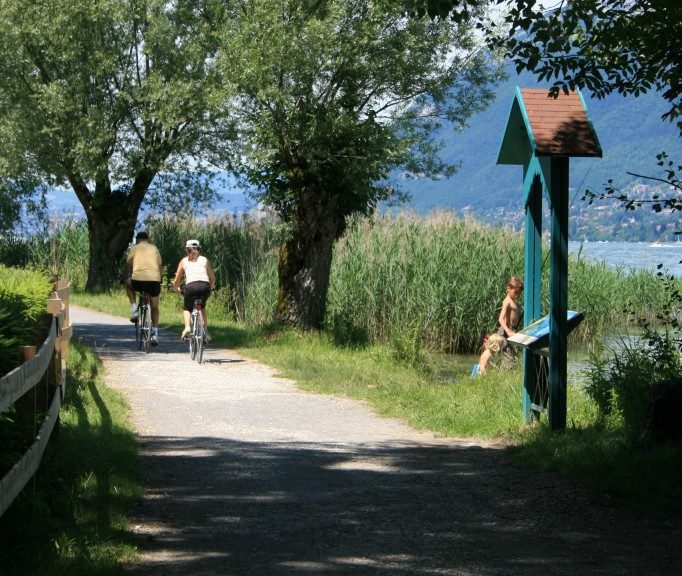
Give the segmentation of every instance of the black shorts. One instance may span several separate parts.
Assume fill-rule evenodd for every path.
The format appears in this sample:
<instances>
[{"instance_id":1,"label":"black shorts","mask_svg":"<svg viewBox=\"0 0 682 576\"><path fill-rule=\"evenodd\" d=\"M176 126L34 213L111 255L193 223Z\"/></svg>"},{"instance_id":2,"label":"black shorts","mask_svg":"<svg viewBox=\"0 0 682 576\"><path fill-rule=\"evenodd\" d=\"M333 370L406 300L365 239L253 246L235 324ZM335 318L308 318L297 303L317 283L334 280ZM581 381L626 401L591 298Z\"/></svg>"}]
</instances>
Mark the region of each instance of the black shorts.
<instances>
[{"instance_id":1,"label":"black shorts","mask_svg":"<svg viewBox=\"0 0 682 576\"><path fill-rule=\"evenodd\" d=\"M143 281L131 279L130 284L131 288L137 292L145 292L151 296L155 297L159 296L161 287L161 283L157 281Z\"/></svg>"},{"instance_id":2,"label":"black shorts","mask_svg":"<svg viewBox=\"0 0 682 576\"><path fill-rule=\"evenodd\" d=\"M183 309L192 312L194 305L194 300L198 298L202 299L205 304L210 294L210 286L209 282L201 281L196 281L185 285L184 290L184 294Z\"/></svg>"}]
</instances>

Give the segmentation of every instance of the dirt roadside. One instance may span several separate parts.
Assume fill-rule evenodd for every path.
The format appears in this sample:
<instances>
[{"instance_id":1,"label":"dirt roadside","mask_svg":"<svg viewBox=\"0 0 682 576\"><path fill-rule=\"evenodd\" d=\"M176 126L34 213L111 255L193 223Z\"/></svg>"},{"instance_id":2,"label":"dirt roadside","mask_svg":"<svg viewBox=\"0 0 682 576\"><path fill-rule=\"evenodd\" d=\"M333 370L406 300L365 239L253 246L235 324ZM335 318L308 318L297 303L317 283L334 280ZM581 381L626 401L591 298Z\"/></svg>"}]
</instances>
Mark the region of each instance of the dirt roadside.
<instances>
[{"instance_id":1,"label":"dirt roadside","mask_svg":"<svg viewBox=\"0 0 682 576\"><path fill-rule=\"evenodd\" d=\"M682 523L651 523L635 519L548 473L515 468L497 447L439 438L417 432L399 422L376 417L364 404L346 399L305 393L267 367L246 359L229 350L210 348L201 367L190 361L178 336L161 332L161 345L147 356L133 350L132 327L127 320L73 307L70 314L76 337L94 346L104 362L106 384L126 395L141 446L140 465L145 494L134 511L133 526L142 541L139 562L129 568L132 575L219 575L260 576L299 575L541 575L668 576L682 573Z\"/></svg>"}]
</instances>

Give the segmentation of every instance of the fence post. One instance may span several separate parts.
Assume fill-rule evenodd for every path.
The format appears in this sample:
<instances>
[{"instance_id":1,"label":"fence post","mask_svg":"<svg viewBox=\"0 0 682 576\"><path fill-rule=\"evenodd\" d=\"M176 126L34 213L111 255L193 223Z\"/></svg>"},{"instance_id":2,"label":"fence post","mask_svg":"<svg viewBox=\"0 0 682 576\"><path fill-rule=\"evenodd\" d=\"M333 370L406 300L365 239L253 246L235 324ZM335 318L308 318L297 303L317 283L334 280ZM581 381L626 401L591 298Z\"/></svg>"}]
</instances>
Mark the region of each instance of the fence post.
<instances>
[{"instance_id":1,"label":"fence post","mask_svg":"<svg viewBox=\"0 0 682 576\"><path fill-rule=\"evenodd\" d=\"M68 344L62 338L62 331L65 326L68 326L68 297L64 300L60 297L60 293L63 293L64 283L55 278L53 283L54 291L47 303L47 311L53 315L52 321L55 325L56 330L55 335L55 346L45 376L47 391L48 407L55 393L63 394L63 391L59 390L62 372L62 359L65 358L65 349ZM59 416L57 416L56 422L53 431L53 435L58 438L60 426Z\"/></svg>"},{"instance_id":2,"label":"fence post","mask_svg":"<svg viewBox=\"0 0 682 576\"><path fill-rule=\"evenodd\" d=\"M63 399L61 390L60 389L62 369L62 348L61 335L62 327L58 322L56 318L52 321L57 323L57 330L55 336L55 345L48 369L45 376L48 378L48 403L47 410L56 394L60 394L60 399ZM60 413L56 418L55 425L53 429L53 438L59 440L60 428Z\"/></svg>"}]
</instances>

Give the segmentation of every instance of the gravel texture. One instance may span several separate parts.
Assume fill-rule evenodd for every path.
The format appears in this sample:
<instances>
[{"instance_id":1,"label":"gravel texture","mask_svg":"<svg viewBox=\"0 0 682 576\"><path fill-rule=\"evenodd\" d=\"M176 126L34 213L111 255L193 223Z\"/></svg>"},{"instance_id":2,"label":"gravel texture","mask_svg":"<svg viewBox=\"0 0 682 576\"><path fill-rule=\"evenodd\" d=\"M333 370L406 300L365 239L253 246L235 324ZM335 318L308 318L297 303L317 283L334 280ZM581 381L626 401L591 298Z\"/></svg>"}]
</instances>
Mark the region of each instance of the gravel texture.
<instances>
[{"instance_id":1,"label":"gravel texture","mask_svg":"<svg viewBox=\"0 0 682 576\"><path fill-rule=\"evenodd\" d=\"M106 384L127 396L141 448L140 463L144 495L133 513L133 527L141 542L139 561L129 567L130 574L207 576L352 575L421 576L444 575L598 575L667 576L682 574L682 525L677 522L643 522L548 473L514 466L497 446L424 435L399 422L378 417L365 404L347 399L306 393L268 367L227 350L209 346L202 366L191 361L177 333L161 332L160 345L147 355L134 350L133 329L129 321L73 306L70 314L76 337L94 346L104 362Z\"/></svg>"}]
</instances>

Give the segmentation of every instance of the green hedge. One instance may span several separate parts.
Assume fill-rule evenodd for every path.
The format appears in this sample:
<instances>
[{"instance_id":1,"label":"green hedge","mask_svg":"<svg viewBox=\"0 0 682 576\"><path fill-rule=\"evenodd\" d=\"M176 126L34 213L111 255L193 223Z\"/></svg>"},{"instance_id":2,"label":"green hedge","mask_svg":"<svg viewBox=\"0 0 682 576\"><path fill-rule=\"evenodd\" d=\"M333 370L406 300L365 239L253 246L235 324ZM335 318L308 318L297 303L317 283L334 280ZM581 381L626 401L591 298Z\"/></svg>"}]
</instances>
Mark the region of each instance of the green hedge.
<instances>
[{"instance_id":1,"label":"green hedge","mask_svg":"<svg viewBox=\"0 0 682 576\"><path fill-rule=\"evenodd\" d=\"M10 268L0 265L0 375L5 374L13 369L20 362L19 345L38 345L46 315L46 300L49 296L52 285L47 275L41 272L16 268Z\"/></svg>"}]
</instances>

